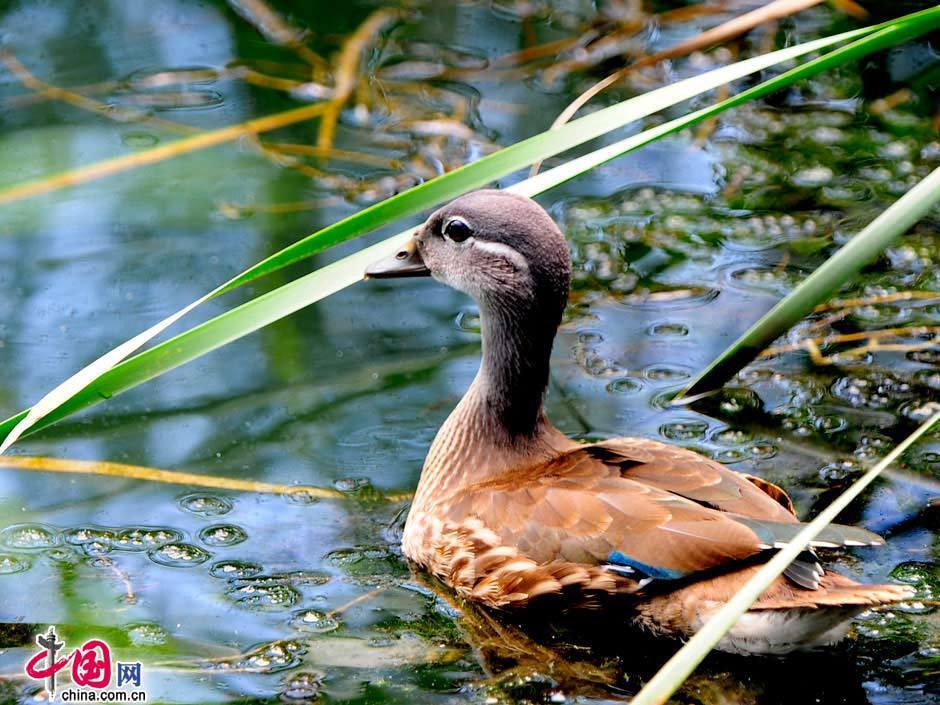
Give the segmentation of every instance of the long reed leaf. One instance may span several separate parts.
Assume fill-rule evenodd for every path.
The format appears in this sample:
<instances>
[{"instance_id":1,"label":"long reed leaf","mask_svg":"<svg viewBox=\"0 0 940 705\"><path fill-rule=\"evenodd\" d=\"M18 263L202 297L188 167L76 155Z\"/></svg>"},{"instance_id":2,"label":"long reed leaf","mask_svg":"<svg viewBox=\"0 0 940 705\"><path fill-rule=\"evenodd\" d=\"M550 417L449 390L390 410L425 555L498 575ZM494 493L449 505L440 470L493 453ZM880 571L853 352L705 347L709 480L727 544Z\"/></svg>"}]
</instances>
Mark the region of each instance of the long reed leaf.
<instances>
[{"instance_id":1,"label":"long reed leaf","mask_svg":"<svg viewBox=\"0 0 940 705\"><path fill-rule=\"evenodd\" d=\"M919 427L878 463L857 480L830 504L767 563L666 663L631 701L631 705L661 705L666 702L742 615L820 532L824 529L888 467L892 464L912 445L940 421L940 411Z\"/></svg>"},{"instance_id":2,"label":"long reed leaf","mask_svg":"<svg viewBox=\"0 0 940 705\"><path fill-rule=\"evenodd\" d=\"M833 295L865 266L877 258L884 249L922 218L940 199L940 169L939 167L899 199L834 254L724 351L679 394L675 401L691 401L720 387L797 322Z\"/></svg>"},{"instance_id":3,"label":"long reed leaf","mask_svg":"<svg viewBox=\"0 0 940 705\"><path fill-rule=\"evenodd\" d=\"M868 34L878 37L886 30L872 32L872 27L818 40L740 62L642 95L575 121L562 128L535 136L363 210L291 245L269 257L99 358L53 389L9 427L4 424L5 436L0 449L1 455L29 428L73 397L131 354L195 308L212 298L262 276L396 219L410 215L488 183L539 160L567 150L619 127L735 79L842 41Z\"/></svg>"},{"instance_id":4,"label":"long reed leaf","mask_svg":"<svg viewBox=\"0 0 940 705\"><path fill-rule=\"evenodd\" d=\"M0 434L5 438L0 452L4 451L25 431L44 427L64 417L157 376L325 297L357 281L368 262L394 250L411 235L412 229L310 274L238 307L120 364L113 358L130 353L133 345L141 346L146 336L153 337L168 326L162 322L87 367L48 394L33 409L22 412L0 424ZM516 185L513 191L533 196L574 177L619 155L747 101L777 90L798 80L925 32L938 23L940 12L939 8L909 16L914 20L884 28L871 35L816 59L718 104L644 132L574 160ZM233 286L250 272L260 277L263 265L280 256L295 262L297 257L286 253L304 242L315 248L314 235L281 251L166 320L174 321L210 297ZM347 224L383 204L374 207L319 232L326 233L346 223L346 239L355 235L358 225ZM456 195L482 183L465 188L467 181L454 185ZM447 175L454 176L479 164L482 160ZM443 177L418 188L428 187L448 177ZM579 124L580 119L552 135Z\"/></svg>"}]
</instances>

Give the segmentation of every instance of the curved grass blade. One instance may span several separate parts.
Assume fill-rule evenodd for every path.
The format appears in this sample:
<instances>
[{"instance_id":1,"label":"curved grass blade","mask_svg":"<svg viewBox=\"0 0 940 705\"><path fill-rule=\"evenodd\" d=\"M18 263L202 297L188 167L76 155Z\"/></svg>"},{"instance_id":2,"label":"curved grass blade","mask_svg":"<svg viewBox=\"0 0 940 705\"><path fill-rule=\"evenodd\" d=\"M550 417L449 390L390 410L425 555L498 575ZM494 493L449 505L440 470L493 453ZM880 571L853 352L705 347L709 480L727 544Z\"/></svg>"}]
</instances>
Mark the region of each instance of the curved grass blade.
<instances>
[{"instance_id":1,"label":"curved grass blade","mask_svg":"<svg viewBox=\"0 0 940 705\"><path fill-rule=\"evenodd\" d=\"M185 332L106 371L78 391L70 390L68 396L31 421L26 410L0 424L0 437L5 437L4 449L10 445L14 430L23 425L20 431L37 430L73 413L142 383L315 302L358 281L366 266L376 259L391 253L411 236L412 228L391 238L296 280ZM796 81L911 37L910 29L889 28L836 50L710 107L643 132L574 160L515 185L510 190L528 196L534 196L618 156L740 104L775 91Z\"/></svg>"},{"instance_id":2,"label":"curved grass blade","mask_svg":"<svg viewBox=\"0 0 940 705\"><path fill-rule=\"evenodd\" d=\"M1 455L29 428L63 404L182 317L206 301L250 281L399 218L408 216L491 182L541 159L560 153L643 117L738 78L845 40L869 34L880 35L876 28L865 28L800 45L743 61L636 97L570 123L562 128L537 135L365 209L293 244L260 262L179 311L97 359L45 395L8 430L0 448Z\"/></svg>"},{"instance_id":3,"label":"curved grass blade","mask_svg":"<svg viewBox=\"0 0 940 705\"><path fill-rule=\"evenodd\" d=\"M756 357L769 345L820 304L827 300L864 267L876 258L883 250L924 216L940 199L940 167L899 199L841 248L741 336L688 385L674 401L688 403L719 388Z\"/></svg>"},{"instance_id":4,"label":"curved grass blade","mask_svg":"<svg viewBox=\"0 0 940 705\"><path fill-rule=\"evenodd\" d=\"M662 705L675 692L741 616L819 533L823 530L888 467L892 464L912 445L940 421L940 411L919 427L884 458L864 474L830 504L767 563L665 664L631 701L631 705Z\"/></svg>"}]
</instances>

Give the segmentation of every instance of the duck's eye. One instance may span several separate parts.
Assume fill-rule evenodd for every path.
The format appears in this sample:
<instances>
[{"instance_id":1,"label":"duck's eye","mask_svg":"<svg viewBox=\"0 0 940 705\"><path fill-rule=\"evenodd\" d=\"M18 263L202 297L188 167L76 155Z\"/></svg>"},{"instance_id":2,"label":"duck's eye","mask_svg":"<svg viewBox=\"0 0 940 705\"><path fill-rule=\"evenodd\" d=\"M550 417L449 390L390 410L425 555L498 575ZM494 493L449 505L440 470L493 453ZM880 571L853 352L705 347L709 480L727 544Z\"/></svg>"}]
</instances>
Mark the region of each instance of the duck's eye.
<instances>
[{"instance_id":1,"label":"duck's eye","mask_svg":"<svg viewBox=\"0 0 940 705\"><path fill-rule=\"evenodd\" d=\"M465 241L473 234L470 226L463 218L455 217L446 222L442 230L443 235L455 242L459 243Z\"/></svg>"}]
</instances>

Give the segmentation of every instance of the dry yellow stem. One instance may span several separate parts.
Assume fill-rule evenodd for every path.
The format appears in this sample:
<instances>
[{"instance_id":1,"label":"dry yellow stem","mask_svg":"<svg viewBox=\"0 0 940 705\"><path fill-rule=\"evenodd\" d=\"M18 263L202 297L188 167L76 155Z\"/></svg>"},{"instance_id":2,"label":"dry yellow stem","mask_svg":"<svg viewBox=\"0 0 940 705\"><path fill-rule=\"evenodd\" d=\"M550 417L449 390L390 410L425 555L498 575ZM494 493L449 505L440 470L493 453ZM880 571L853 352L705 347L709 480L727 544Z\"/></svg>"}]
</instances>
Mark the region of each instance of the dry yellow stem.
<instances>
[{"instance_id":1,"label":"dry yellow stem","mask_svg":"<svg viewBox=\"0 0 940 705\"><path fill-rule=\"evenodd\" d=\"M238 67L232 70L233 77L237 78L247 83L259 86L287 92L293 91L301 88L305 85L304 81L282 78L274 76L270 76L246 67Z\"/></svg>"},{"instance_id":2,"label":"dry yellow stem","mask_svg":"<svg viewBox=\"0 0 940 705\"><path fill-rule=\"evenodd\" d=\"M399 161L372 154L310 145L291 143L281 143L265 142L264 147L269 150L285 154L308 156L356 163L388 169L398 169L401 165Z\"/></svg>"},{"instance_id":3,"label":"dry yellow stem","mask_svg":"<svg viewBox=\"0 0 940 705\"><path fill-rule=\"evenodd\" d=\"M252 136L316 117L323 113L327 104L319 103L293 109L185 138L149 149L105 160L5 188L0 190L0 205L50 192L55 190L96 180L142 166L159 162L173 157L230 142L246 136Z\"/></svg>"},{"instance_id":4,"label":"dry yellow stem","mask_svg":"<svg viewBox=\"0 0 940 705\"><path fill-rule=\"evenodd\" d=\"M814 308L814 312L822 312L834 309L852 308L887 303L894 303L899 301L940 299L940 292L926 291L903 291L890 294L878 295L852 299L839 299L819 305Z\"/></svg>"},{"instance_id":5,"label":"dry yellow stem","mask_svg":"<svg viewBox=\"0 0 940 705\"><path fill-rule=\"evenodd\" d=\"M339 114L355 89L359 63L365 50L374 37L399 17L399 12L389 9L380 9L373 12L344 43L339 56L335 73L335 96L328 104L328 108L320 122L317 145L322 148L328 148L332 146Z\"/></svg>"},{"instance_id":6,"label":"dry yellow stem","mask_svg":"<svg viewBox=\"0 0 940 705\"><path fill-rule=\"evenodd\" d=\"M302 59L316 69L323 71L328 70L329 66L327 62L303 43L304 37L303 31L291 25L261 0L229 0L230 3L242 17L252 24L265 37L276 44L290 48Z\"/></svg>"},{"instance_id":7,"label":"dry yellow stem","mask_svg":"<svg viewBox=\"0 0 940 705\"><path fill-rule=\"evenodd\" d=\"M336 490L306 486L286 485L166 470L155 468L103 461L93 461L21 456L0 456L0 467L30 471L101 475L171 484L250 492L278 494L300 494L320 498L341 498L346 495Z\"/></svg>"},{"instance_id":8,"label":"dry yellow stem","mask_svg":"<svg viewBox=\"0 0 940 705\"><path fill-rule=\"evenodd\" d=\"M30 456L0 456L0 467L27 471L99 475L179 485L226 490L272 494L297 495L326 499L341 499L350 496L337 490L303 485L289 485L176 471L104 461L91 461ZM411 493L395 492L383 495L387 501L396 502L410 499Z\"/></svg>"},{"instance_id":9,"label":"dry yellow stem","mask_svg":"<svg viewBox=\"0 0 940 705\"><path fill-rule=\"evenodd\" d=\"M902 327L843 334L834 334L822 337L809 337L794 343L772 347L763 351L759 357L768 357L779 354L801 350L805 350L814 364L822 366L836 364L836 355L840 359L860 357L870 352L909 352L940 347L940 338L917 342L903 343L883 343L884 339L929 335L940 336L940 326ZM827 356L822 354L819 346L848 343L863 342L864 344Z\"/></svg>"}]
</instances>

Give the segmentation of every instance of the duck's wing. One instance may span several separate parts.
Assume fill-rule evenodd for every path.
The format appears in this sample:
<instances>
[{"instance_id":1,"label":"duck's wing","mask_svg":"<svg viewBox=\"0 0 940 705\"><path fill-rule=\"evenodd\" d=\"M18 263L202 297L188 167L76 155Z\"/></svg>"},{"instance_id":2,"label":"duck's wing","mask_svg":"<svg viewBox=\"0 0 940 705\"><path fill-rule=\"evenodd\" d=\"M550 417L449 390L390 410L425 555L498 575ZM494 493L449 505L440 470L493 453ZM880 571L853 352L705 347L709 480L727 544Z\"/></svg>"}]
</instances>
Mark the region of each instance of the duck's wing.
<instances>
[{"instance_id":1,"label":"duck's wing","mask_svg":"<svg viewBox=\"0 0 940 705\"><path fill-rule=\"evenodd\" d=\"M723 511L757 519L791 523L797 522L792 502L784 490L763 479L730 471L722 464L691 451L649 439L631 438L618 438L587 446L579 449L605 463L618 466L623 476Z\"/></svg>"},{"instance_id":2,"label":"duck's wing","mask_svg":"<svg viewBox=\"0 0 940 705\"><path fill-rule=\"evenodd\" d=\"M562 561L605 566L644 577L675 579L744 560L788 541L801 527L784 507L756 486L696 454L666 446L672 454L667 458L659 447L625 440L574 448L545 463L469 488L451 507L451 517L472 516L480 519L507 544L537 562ZM823 546L881 542L876 536L859 529L836 527L820 538ZM817 576L811 575L804 581L811 587Z\"/></svg>"}]
</instances>

